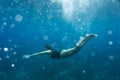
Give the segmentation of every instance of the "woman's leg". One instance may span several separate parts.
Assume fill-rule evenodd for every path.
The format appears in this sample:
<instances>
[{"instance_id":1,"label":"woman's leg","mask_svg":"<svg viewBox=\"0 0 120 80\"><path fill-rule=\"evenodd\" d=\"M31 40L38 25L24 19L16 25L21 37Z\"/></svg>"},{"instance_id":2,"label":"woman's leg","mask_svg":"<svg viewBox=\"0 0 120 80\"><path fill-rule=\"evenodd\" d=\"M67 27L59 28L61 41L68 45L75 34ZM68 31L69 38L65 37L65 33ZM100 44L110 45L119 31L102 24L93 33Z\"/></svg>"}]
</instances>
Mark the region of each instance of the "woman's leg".
<instances>
[{"instance_id":1,"label":"woman's leg","mask_svg":"<svg viewBox=\"0 0 120 80\"><path fill-rule=\"evenodd\" d=\"M91 39L92 38L96 36L94 34L90 34L88 35L84 38L78 41L75 47L73 48L68 49L64 50L61 51L61 58L64 58L72 55L76 53Z\"/></svg>"}]
</instances>

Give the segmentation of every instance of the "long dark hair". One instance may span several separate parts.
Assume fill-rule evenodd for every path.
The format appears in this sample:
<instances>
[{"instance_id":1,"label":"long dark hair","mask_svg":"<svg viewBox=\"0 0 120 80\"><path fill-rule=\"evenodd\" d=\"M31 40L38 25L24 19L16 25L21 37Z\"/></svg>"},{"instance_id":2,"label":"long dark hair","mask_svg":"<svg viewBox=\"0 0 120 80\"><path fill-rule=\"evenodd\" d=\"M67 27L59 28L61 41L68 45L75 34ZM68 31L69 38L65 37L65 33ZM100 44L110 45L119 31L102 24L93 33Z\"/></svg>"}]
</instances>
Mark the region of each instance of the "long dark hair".
<instances>
[{"instance_id":1,"label":"long dark hair","mask_svg":"<svg viewBox=\"0 0 120 80\"><path fill-rule=\"evenodd\" d=\"M48 44L46 46L47 51L48 50L52 50L53 49L52 45Z\"/></svg>"}]
</instances>

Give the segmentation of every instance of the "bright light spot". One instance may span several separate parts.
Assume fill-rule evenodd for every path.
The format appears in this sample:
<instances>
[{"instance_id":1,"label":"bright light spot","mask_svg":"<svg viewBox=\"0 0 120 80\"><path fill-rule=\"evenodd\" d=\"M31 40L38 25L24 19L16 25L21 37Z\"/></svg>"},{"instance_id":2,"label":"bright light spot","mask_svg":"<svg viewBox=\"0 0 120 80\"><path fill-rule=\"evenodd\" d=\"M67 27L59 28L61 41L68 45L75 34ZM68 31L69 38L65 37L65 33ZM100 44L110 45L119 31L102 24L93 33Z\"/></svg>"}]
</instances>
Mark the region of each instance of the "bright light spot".
<instances>
[{"instance_id":1,"label":"bright light spot","mask_svg":"<svg viewBox=\"0 0 120 80\"><path fill-rule=\"evenodd\" d=\"M83 40L85 38L82 36L81 35L80 40Z\"/></svg>"},{"instance_id":2,"label":"bright light spot","mask_svg":"<svg viewBox=\"0 0 120 80\"><path fill-rule=\"evenodd\" d=\"M5 47L4 50L6 53L8 50L8 48Z\"/></svg>"},{"instance_id":3,"label":"bright light spot","mask_svg":"<svg viewBox=\"0 0 120 80\"><path fill-rule=\"evenodd\" d=\"M73 8L73 0L62 0L63 13L64 12L64 15L63 16L69 19L71 19L72 16L73 14L73 10L75 9ZM67 17L66 17L67 16Z\"/></svg>"},{"instance_id":4,"label":"bright light spot","mask_svg":"<svg viewBox=\"0 0 120 80\"><path fill-rule=\"evenodd\" d=\"M112 60L114 59L114 56L109 56L109 59Z\"/></svg>"},{"instance_id":5,"label":"bright light spot","mask_svg":"<svg viewBox=\"0 0 120 80\"><path fill-rule=\"evenodd\" d=\"M6 26L7 24L8 23L4 22L3 25Z\"/></svg>"},{"instance_id":6,"label":"bright light spot","mask_svg":"<svg viewBox=\"0 0 120 80\"><path fill-rule=\"evenodd\" d=\"M110 31L109 29L108 34L111 35L112 33L111 29Z\"/></svg>"},{"instance_id":7,"label":"bright light spot","mask_svg":"<svg viewBox=\"0 0 120 80\"><path fill-rule=\"evenodd\" d=\"M113 41L109 41L108 43L109 45L113 45Z\"/></svg>"},{"instance_id":8,"label":"bright light spot","mask_svg":"<svg viewBox=\"0 0 120 80\"><path fill-rule=\"evenodd\" d=\"M95 33L95 37L98 37L97 33L96 35Z\"/></svg>"},{"instance_id":9,"label":"bright light spot","mask_svg":"<svg viewBox=\"0 0 120 80\"><path fill-rule=\"evenodd\" d=\"M21 22L23 20L23 16L19 14L18 13L15 17L15 19L17 22Z\"/></svg>"},{"instance_id":10,"label":"bright light spot","mask_svg":"<svg viewBox=\"0 0 120 80\"><path fill-rule=\"evenodd\" d=\"M85 70L82 71L84 75L86 72Z\"/></svg>"},{"instance_id":11,"label":"bright light spot","mask_svg":"<svg viewBox=\"0 0 120 80\"><path fill-rule=\"evenodd\" d=\"M83 27L80 27L81 30L83 30Z\"/></svg>"},{"instance_id":12,"label":"bright light spot","mask_svg":"<svg viewBox=\"0 0 120 80\"><path fill-rule=\"evenodd\" d=\"M15 64L11 64L11 67L15 67Z\"/></svg>"},{"instance_id":13,"label":"bright light spot","mask_svg":"<svg viewBox=\"0 0 120 80\"><path fill-rule=\"evenodd\" d=\"M91 8L89 7L92 3L98 2L98 1L96 1L94 2L94 1L91 2L91 1L88 0L51 0L52 3L56 3L62 6L62 12L63 12L63 15L67 20L70 20L74 17L76 18L77 16L81 15L82 13L85 13L87 11L88 8ZM94 6L93 8L95 8ZM80 18L79 18L80 19ZM80 21L81 21L81 20Z\"/></svg>"},{"instance_id":14,"label":"bright light spot","mask_svg":"<svg viewBox=\"0 0 120 80\"><path fill-rule=\"evenodd\" d=\"M86 36L89 36L91 34L86 34Z\"/></svg>"},{"instance_id":15,"label":"bright light spot","mask_svg":"<svg viewBox=\"0 0 120 80\"><path fill-rule=\"evenodd\" d=\"M43 38L44 40L48 40L49 36L48 38L48 35L44 35Z\"/></svg>"}]
</instances>

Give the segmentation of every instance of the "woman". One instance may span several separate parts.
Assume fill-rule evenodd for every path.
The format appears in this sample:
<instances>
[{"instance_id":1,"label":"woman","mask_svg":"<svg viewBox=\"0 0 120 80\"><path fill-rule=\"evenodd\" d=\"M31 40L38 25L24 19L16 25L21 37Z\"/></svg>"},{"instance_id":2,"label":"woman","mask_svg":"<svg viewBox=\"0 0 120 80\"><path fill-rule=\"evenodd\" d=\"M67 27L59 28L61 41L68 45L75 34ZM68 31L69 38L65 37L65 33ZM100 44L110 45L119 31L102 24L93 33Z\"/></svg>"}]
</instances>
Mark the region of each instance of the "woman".
<instances>
[{"instance_id":1,"label":"woman","mask_svg":"<svg viewBox=\"0 0 120 80\"><path fill-rule=\"evenodd\" d=\"M24 58L28 58L38 55L47 54L51 56L51 58L58 59L65 58L73 55L74 54L75 54L80 51L81 48L91 39L97 36L98 35L93 34L90 34L86 35L86 37L79 40L76 45L75 47L68 49L64 49L60 51L59 51L55 49L50 45L46 45L46 49L48 50L40 52L39 52L29 55L23 55Z\"/></svg>"}]
</instances>

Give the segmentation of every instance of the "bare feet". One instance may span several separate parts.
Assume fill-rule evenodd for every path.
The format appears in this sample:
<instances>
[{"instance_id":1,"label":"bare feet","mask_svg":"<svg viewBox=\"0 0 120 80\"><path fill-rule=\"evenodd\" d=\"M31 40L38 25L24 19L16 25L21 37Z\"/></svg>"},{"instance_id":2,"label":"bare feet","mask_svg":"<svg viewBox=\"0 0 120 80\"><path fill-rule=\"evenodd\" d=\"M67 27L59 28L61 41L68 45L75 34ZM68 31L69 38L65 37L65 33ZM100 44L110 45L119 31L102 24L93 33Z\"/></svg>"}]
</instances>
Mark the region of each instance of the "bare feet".
<instances>
[{"instance_id":1,"label":"bare feet","mask_svg":"<svg viewBox=\"0 0 120 80\"><path fill-rule=\"evenodd\" d=\"M80 39L76 45L77 47L82 46L88 41L92 38L96 37L98 35L92 34L87 34L85 38Z\"/></svg>"}]
</instances>

